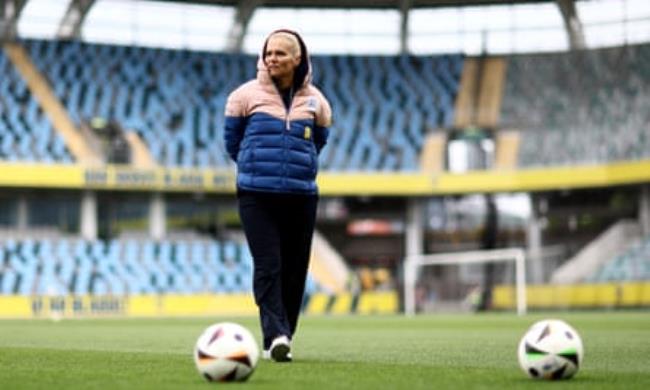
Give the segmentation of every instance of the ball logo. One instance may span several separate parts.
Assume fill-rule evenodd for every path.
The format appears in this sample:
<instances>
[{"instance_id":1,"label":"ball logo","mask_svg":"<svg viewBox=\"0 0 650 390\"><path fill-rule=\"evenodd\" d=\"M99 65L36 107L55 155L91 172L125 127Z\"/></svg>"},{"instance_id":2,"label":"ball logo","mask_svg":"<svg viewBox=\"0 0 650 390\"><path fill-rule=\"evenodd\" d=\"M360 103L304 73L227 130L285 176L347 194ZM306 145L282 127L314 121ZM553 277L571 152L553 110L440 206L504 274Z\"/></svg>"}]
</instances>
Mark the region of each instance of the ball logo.
<instances>
[{"instance_id":1,"label":"ball logo","mask_svg":"<svg viewBox=\"0 0 650 390\"><path fill-rule=\"evenodd\" d=\"M551 319L539 321L529 328L520 341L518 352L519 363L523 371L533 378L550 380L569 379L577 373L581 365L584 352L582 342L577 332L568 324L562 320Z\"/></svg>"}]
</instances>

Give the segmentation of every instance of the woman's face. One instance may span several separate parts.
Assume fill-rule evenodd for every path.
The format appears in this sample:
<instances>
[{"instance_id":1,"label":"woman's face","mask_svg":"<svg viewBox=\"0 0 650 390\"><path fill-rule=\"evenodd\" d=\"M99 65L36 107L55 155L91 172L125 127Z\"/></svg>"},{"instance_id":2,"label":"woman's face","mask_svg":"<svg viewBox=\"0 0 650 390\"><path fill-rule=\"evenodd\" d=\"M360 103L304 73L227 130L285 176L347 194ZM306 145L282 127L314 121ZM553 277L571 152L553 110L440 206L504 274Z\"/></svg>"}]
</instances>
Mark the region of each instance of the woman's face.
<instances>
[{"instance_id":1,"label":"woman's face","mask_svg":"<svg viewBox=\"0 0 650 390\"><path fill-rule=\"evenodd\" d=\"M287 38L280 36L271 36L267 43L265 55L265 64L272 78L281 80L292 79L295 68L300 64L300 57L297 49L293 43Z\"/></svg>"}]
</instances>

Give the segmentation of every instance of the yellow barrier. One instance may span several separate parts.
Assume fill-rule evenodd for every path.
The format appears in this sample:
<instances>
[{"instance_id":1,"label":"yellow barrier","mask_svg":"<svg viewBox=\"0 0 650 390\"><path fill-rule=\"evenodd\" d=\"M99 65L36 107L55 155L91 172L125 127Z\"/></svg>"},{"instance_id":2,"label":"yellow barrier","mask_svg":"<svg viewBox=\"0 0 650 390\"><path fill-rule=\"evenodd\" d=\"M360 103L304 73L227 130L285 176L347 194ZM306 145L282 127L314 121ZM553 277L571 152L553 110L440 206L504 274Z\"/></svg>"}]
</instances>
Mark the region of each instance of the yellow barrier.
<instances>
[{"instance_id":1,"label":"yellow barrier","mask_svg":"<svg viewBox=\"0 0 650 390\"><path fill-rule=\"evenodd\" d=\"M124 316L137 317L174 316L200 316L204 315L217 316L231 316L253 315L257 313L257 308L251 295L246 294L206 295L151 295L123 296L0 296L0 318L46 318L107 317Z\"/></svg>"},{"instance_id":2,"label":"yellow barrier","mask_svg":"<svg viewBox=\"0 0 650 390\"><path fill-rule=\"evenodd\" d=\"M167 297L162 302L161 314L169 316L192 316L209 314L214 315L229 315L233 316L248 315L253 315L257 313L257 308L254 302L252 295L244 294L233 294L229 295L200 295L180 296L172 295Z\"/></svg>"},{"instance_id":3,"label":"yellow barrier","mask_svg":"<svg viewBox=\"0 0 650 390\"><path fill-rule=\"evenodd\" d=\"M110 296L38 296L34 297L20 296L0 296L0 318L63 318L119 316L137 317L180 316L231 316L254 315L258 312L253 297L249 294L233 294L217 295L205 294L203 295L166 295ZM628 282L626 283L613 283L570 285L528 285L526 291L528 308L534 309L624 308L650 306L650 282ZM347 293L332 295L319 293L311 295L305 309L306 314L393 314L399 312L399 300L397 292L393 291L384 292L365 292L358 295ZM512 286L501 285L494 287L492 295L492 307L497 310L514 309L516 305L515 291Z\"/></svg>"},{"instance_id":4,"label":"yellow barrier","mask_svg":"<svg viewBox=\"0 0 650 390\"><path fill-rule=\"evenodd\" d=\"M96 296L0 296L0 318L48 318L52 319L69 318L104 317L172 317L195 316L236 316L257 315L258 309L251 294L217 294L183 295L172 294L168 295ZM386 313L396 313L399 307L398 295L394 290L384 292L367 292L356 295L348 293L333 295L315 294L310 297L305 312L311 314L345 314L356 313L363 314Z\"/></svg>"},{"instance_id":5,"label":"yellow barrier","mask_svg":"<svg viewBox=\"0 0 650 390\"><path fill-rule=\"evenodd\" d=\"M650 306L650 282L624 282L618 283L583 284L575 285L531 285L526 287L527 307L533 309L559 309L592 308L637 307ZM493 292L492 306L496 309L514 309L516 304L514 287L501 285L494 287Z\"/></svg>"},{"instance_id":6,"label":"yellow barrier","mask_svg":"<svg viewBox=\"0 0 650 390\"><path fill-rule=\"evenodd\" d=\"M233 170L167 168L137 169L130 166L111 165L89 168L79 165L26 164L18 163L6 163L0 162L0 186L9 187L64 188L69 189L132 190L149 191L153 190L168 191L206 191L220 193L235 193L235 174Z\"/></svg>"},{"instance_id":7,"label":"yellow barrier","mask_svg":"<svg viewBox=\"0 0 650 390\"><path fill-rule=\"evenodd\" d=\"M628 283L621 286L620 303L621 306L633 306L642 305L641 301L644 283Z\"/></svg>"},{"instance_id":8,"label":"yellow barrier","mask_svg":"<svg viewBox=\"0 0 650 390\"><path fill-rule=\"evenodd\" d=\"M347 293L343 293L341 294L337 294L334 299L335 299L334 303L332 304L330 313L335 314L347 314L352 312L352 300L353 298L351 294Z\"/></svg>"},{"instance_id":9,"label":"yellow barrier","mask_svg":"<svg viewBox=\"0 0 650 390\"><path fill-rule=\"evenodd\" d=\"M331 297L329 295L321 293L316 293L311 296L308 303L306 310L307 313L316 314L324 314L328 310Z\"/></svg>"},{"instance_id":10,"label":"yellow barrier","mask_svg":"<svg viewBox=\"0 0 650 390\"><path fill-rule=\"evenodd\" d=\"M510 286L495 286L492 293L492 306L496 309L507 309L515 307L514 288ZM530 293L529 295L529 301L530 299Z\"/></svg>"},{"instance_id":11,"label":"yellow barrier","mask_svg":"<svg viewBox=\"0 0 650 390\"><path fill-rule=\"evenodd\" d=\"M360 295L357 307L356 312L360 314L389 313L395 313L398 311L399 307L398 297L396 293L391 291L386 292L366 293Z\"/></svg>"},{"instance_id":12,"label":"yellow barrier","mask_svg":"<svg viewBox=\"0 0 650 390\"><path fill-rule=\"evenodd\" d=\"M640 299L641 305L646 306L650 306L650 283L644 283L643 287L642 288L642 293Z\"/></svg>"},{"instance_id":13,"label":"yellow barrier","mask_svg":"<svg viewBox=\"0 0 650 390\"><path fill-rule=\"evenodd\" d=\"M156 296L143 295L143 296L131 296L128 302L126 314L130 316L156 316L160 311L160 297Z\"/></svg>"},{"instance_id":14,"label":"yellow barrier","mask_svg":"<svg viewBox=\"0 0 650 390\"><path fill-rule=\"evenodd\" d=\"M423 172L409 173L336 173L324 171L317 178L322 195L369 195L376 196L389 195L410 196L488 192L538 191L547 189L597 187L646 182L650 182L650 160L590 166L570 166L555 168L497 171L471 172L464 174L443 173L432 175ZM109 165L104 167L89 168L79 165L63 165L0 163L0 187L21 187L114 190L159 191L200 191L231 194L235 192L235 170L199 169L137 169L130 166Z\"/></svg>"},{"instance_id":15,"label":"yellow barrier","mask_svg":"<svg viewBox=\"0 0 650 390\"><path fill-rule=\"evenodd\" d=\"M19 296L0 296L0 318L29 318L32 314L31 301L29 297Z\"/></svg>"},{"instance_id":16,"label":"yellow barrier","mask_svg":"<svg viewBox=\"0 0 650 390\"><path fill-rule=\"evenodd\" d=\"M336 315L347 314L394 314L398 312L399 308L399 298L396 291L369 291L355 295L348 293L343 293L331 295L322 293L314 294L310 297L305 312L308 314L320 315L321 314L332 314Z\"/></svg>"}]
</instances>

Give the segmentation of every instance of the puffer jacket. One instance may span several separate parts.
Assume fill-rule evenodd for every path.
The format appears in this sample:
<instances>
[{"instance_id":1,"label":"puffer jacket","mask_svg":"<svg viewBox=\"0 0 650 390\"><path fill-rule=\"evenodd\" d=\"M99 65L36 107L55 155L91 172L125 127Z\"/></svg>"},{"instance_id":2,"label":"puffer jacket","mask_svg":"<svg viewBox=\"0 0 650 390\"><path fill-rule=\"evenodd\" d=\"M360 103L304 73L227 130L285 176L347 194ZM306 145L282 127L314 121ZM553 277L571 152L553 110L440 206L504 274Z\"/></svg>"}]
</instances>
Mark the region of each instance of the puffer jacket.
<instances>
[{"instance_id":1,"label":"puffer jacket","mask_svg":"<svg viewBox=\"0 0 650 390\"><path fill-rule=\"evenodd\" d=\"M318 190L315 180L318 168L318 155L327 141L331 119L331 107L320 91L311 84L311 66L304 42L298 34L290 32L297 36L302 51L301 62L298 66L294 75L294 93L289 110L285 107L280 93L273 82L264 63L262 54L259 58L257 68L257 78L244 84L231 93L226 103L225 143L228 154L237 164L237 185L239 189L264 192L304 194L316 194Z\"/></svg>"}]
</instances>

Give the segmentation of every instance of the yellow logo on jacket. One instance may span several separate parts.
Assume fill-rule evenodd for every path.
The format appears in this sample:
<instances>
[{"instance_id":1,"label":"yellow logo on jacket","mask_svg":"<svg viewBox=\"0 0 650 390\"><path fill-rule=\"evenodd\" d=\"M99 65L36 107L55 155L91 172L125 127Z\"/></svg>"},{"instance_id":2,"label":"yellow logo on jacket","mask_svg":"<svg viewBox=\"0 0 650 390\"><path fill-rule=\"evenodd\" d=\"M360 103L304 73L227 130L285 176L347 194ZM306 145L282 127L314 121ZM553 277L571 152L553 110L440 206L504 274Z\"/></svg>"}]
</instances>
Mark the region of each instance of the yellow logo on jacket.
<instances>
[{"instance_id":1,"label":"yellow logo on jacket","mask_svg":"<svg viewBox=\"0 0 650 390\"><path fill-rule=\"evenodd\" d=\"M311 139L312 134L311 136L312 131L311 127L307 126L304 129L304 139Z\"/></svg>"}]
</instances>

